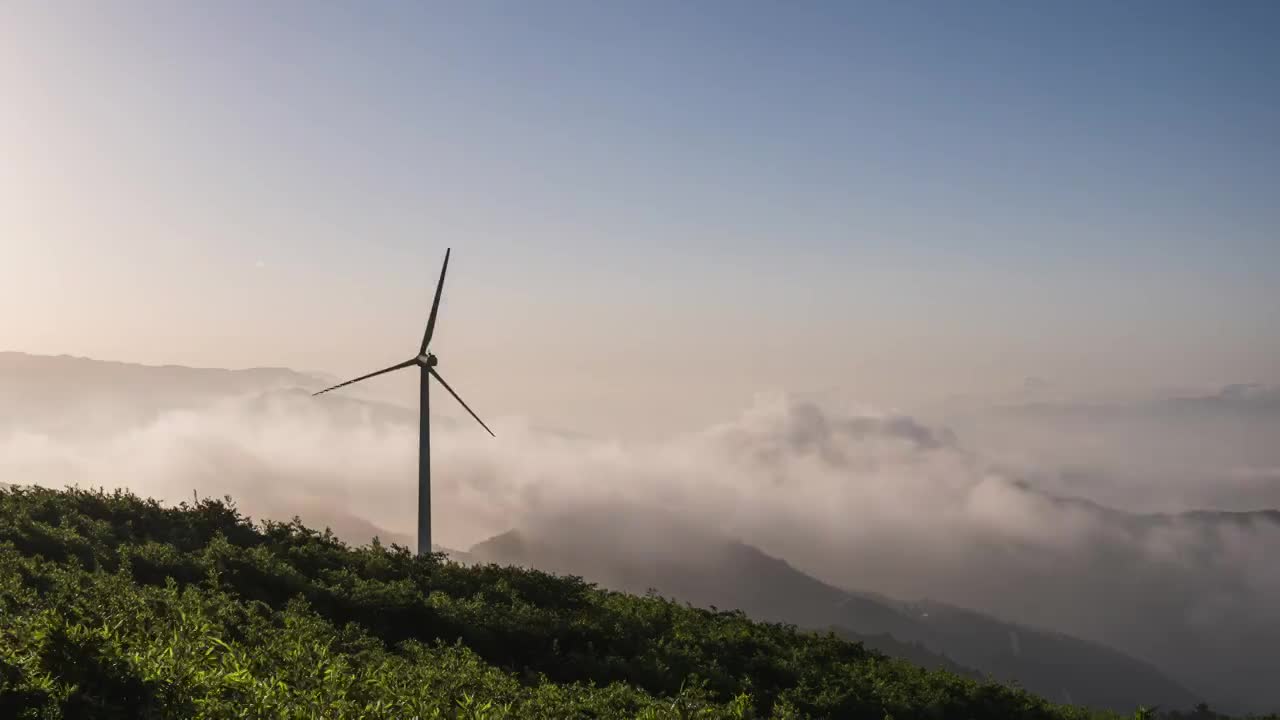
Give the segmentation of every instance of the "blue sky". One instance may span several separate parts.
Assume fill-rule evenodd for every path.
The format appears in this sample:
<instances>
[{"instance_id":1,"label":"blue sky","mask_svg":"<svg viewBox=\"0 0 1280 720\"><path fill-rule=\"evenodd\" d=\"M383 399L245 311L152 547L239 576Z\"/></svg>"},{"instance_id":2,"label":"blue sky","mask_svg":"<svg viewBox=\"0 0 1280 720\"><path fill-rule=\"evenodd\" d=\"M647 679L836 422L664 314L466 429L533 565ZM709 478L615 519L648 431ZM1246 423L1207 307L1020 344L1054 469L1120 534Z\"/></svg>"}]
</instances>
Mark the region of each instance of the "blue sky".
<instances>
[{"instance_id":1,"label":"blue sky","mask_svg":"<svg viewBox=\"0 0 1280 720\"><path fill-rule=\"evenodd\" d=\"M1041 375L1100 386L1280 381L1280 82L1280 6L1268 2L948 3L96 3L8 3L0 13L0 84L10 109L0 115L0 147L11 160L0 181L10 200L0 238L17 269L0 301L59 297L17 324L13 349L219 365L294 365L349 373L398 352L395 338L413 335L443 247L456 247L455 345L477 359L468 384L513 363L544 379L545 395L528 394L518 373L486 399L514 413L573 395L584 408L603 392L622 408L693 372L708 389L689 401L711 416L753 389L845 386L856 395L965 392Z\"/></svg>"}]
</instances>

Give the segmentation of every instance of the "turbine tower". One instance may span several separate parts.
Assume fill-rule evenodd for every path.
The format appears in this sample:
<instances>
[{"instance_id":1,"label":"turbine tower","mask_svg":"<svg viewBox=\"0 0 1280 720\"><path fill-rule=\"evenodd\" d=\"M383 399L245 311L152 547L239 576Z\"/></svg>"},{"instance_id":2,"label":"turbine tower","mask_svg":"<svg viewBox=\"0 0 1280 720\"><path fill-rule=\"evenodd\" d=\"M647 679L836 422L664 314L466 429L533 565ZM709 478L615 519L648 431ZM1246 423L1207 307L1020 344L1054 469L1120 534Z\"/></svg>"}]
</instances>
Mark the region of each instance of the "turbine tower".
<instances>
[{"instance_id":1,"label":"turbine tower","mask_svg":"<svg viewBox=\"0 0 1280 720\"><path fill-rule=\"evenodd\" d=\"M430 442L429 403L430 378L434 377L490 435L495 435L472 409L465 403L436 370L437 357L427 350L433 334L451 249L447 249L428 320L419 351L415 357L387 368L330 387L313 394L318 395L376 376L417 365L420 370L420 424L418 478L418 554L427 554L431 552Z\"/></svg>"}]
</instances>

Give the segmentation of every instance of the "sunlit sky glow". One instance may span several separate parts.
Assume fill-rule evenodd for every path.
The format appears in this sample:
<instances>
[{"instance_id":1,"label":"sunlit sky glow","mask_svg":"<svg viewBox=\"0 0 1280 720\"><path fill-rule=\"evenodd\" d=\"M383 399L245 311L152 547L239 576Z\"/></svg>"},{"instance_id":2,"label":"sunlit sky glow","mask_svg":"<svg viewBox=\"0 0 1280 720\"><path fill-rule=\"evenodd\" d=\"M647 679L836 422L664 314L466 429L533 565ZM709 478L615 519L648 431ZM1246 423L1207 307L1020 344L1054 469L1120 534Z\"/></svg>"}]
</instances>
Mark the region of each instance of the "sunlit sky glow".
<instances>
[{"instance_id":1,"label":"sunlit sky glow","mask_svg":"<svg viewBox=\"0 0 1280 720\"><path fill-rule=\"evenodd\" d=\"M1280 378L1280 5L1268 2L998 3L213 3L17 1L0 4L0 349L218 367L285 366L352 376L413 354L445 246L455 250L437 342L445 376L487 415L520 414L557 426L631 435L695 426L744 406L756 390L839 391L872 403L895 403L1013 387L1030 375L1085 387L1197 386Z\"/></svg>"}]
</instances>

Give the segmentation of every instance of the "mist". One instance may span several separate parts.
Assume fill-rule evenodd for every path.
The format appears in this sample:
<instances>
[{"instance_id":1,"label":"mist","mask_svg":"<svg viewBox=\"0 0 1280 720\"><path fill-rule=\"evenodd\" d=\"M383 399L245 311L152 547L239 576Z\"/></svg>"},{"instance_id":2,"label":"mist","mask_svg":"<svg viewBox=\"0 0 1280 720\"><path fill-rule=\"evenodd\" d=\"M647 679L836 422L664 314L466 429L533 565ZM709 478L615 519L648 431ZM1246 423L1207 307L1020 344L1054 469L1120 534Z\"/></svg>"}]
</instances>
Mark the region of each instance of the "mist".
<instances>
[{"instance_id":1,"label":"mist","mask_svg":"<svg viewBox=\"0 0 1280 720\"><path fill-rule=\"evenodd\" d=\"M1046 438L1070 425L1057 418L1006 423L995 452L984 450L954 428L909 415L817 398L761 393L735 419L659 442L631 443L541 430L522 417L491 418L496 440L469 421L441 418L433 424L433 521L438 544L459 550L512 528L556 546L665 561L696 562L696 543L732 538L757 546L834 585L910 599L931 598L1095 640L1159 664L1204 693L1261 708L1280 705L1269 684L1280 665L1280 516L1274 513L1190 513L1150 514L1107 506L1106 500L1133 495L1125 485L1154 487L1193 441L1214 488L1198 491L1186 471L1175 479L1181 497L1212 496L1228 507L1241 498L1268 497L1266 453L1231 461L1232 431L1214 436L1205 428L1264 427L1274 416L1196 421L1163 418L1159 407L1124 421L1142 426L1140 451L1125 457L1123 436L1111 438L1088 458L1097 473L1073 486ZM0 482L124 489L167 502L228 495L250 516L328 525L349 541L412 542L416 504L416 413L402 408L310 393L273 381L256 390L237 384L211 393L168 392L161 403L153 387L95 394L91 413L81 414L74 402L44 404L29 382L22 398L7 384L0 426ZM1068 449L1092 429L1117 427L1094 417L1057 445ZM1230 485L1243 465L1260 473ZM1017 437L1037 438L1018 453Z\"/></svg>"},{"instance_id":2,"label":"mist","mask_svg":"<svg viewBox=\"0 0 1280 720\"><path fill-rule=\"evenodd\" d=\"M1117 392L1086 397L1049 387L1034 386L1000 397L957 402L927 411L993 461L1006 463L1039 487L1136 512L1179 512L1192 509L1245 511L1280 507L1280 448L1274 440L1280 436L1280 388L1255 384L1235 384L1220 388L1172 390L1129 397Z\"/></svg>"}]
</instances>

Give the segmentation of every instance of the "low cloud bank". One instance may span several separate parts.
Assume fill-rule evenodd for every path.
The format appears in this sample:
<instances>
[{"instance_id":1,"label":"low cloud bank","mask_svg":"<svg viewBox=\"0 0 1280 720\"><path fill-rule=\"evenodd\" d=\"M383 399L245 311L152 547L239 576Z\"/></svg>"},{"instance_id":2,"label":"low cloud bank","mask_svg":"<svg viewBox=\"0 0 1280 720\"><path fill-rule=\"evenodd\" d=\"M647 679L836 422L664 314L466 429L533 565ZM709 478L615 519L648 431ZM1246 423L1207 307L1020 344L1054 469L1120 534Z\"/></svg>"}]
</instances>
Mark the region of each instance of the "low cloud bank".
<instances>
[{"instance_id":1,"label":"low cloud bank","mask_svg":"<svg viewBox=\"0 0 1280 720\"><path fill-rule=\"evenodd\" d=\"M1054 495L1037 486L1036 468L993 462L947 429L911 418L773 395L761 397L736 420L660 444L633 445L541 432L516 419L498 419L496 440L465 423L436 423L434 501L438 544L459 548L512 528L588 546L603 533L657 559L685 554L680 526L742 539L831 583L908 598L931 597L1102 642L1158 663L1210 697L1274 709L1280 702L1270 685L1280 666L1280 521L1269 515L1140 516ZM223 397L90 434L24 430L19 422L0 433L0 480L16 483L120 487L170 502L201 496L231 495L251 516L284 519L297 514L317 525L345 523L348 538L378 533L400 542L411 542L415 513L416 433L412 413L288 390Z\"/></svg>"}]
</instances>

